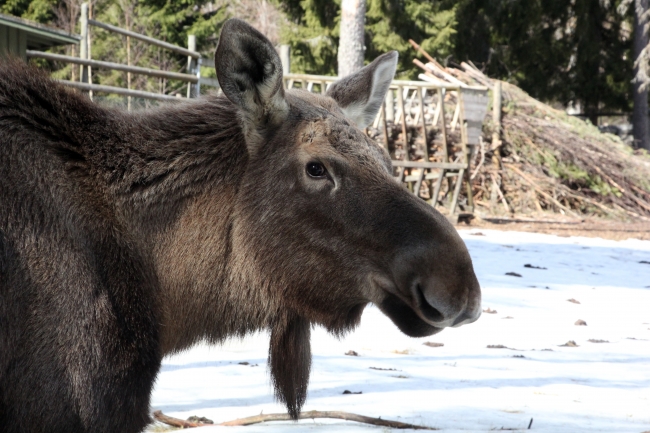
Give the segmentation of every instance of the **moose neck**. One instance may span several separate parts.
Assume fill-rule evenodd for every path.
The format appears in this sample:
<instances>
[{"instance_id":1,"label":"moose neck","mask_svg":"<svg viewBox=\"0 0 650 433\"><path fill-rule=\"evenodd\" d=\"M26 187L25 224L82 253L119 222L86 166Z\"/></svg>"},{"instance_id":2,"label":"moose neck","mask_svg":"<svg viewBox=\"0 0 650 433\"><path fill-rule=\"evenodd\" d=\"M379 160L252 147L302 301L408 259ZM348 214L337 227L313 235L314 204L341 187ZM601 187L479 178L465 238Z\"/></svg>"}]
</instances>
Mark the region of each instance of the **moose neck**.
<instances>
[{"instance_id":1,"label":"moose neck","mask_svg":"<svg viewBox=\"0 0 650 433\"><path fill-rule=\"evenodd\" d=\"M122 137L129 154L124 156L122 182L116 183L125 221L140 243L139 247L150 260L160 287L159 307L160 311L162 353L168 353L182 350L202 339L217 342L231 335L243 335L266 325L268 310L258 306L263 303L260 292L246 286L231 271L231 230L237 193L248 159L243 136L237 122L235 110L225 98L209 98L183 107L173 107L135 117L127 137Z\"/></svg>"}]
</instances>

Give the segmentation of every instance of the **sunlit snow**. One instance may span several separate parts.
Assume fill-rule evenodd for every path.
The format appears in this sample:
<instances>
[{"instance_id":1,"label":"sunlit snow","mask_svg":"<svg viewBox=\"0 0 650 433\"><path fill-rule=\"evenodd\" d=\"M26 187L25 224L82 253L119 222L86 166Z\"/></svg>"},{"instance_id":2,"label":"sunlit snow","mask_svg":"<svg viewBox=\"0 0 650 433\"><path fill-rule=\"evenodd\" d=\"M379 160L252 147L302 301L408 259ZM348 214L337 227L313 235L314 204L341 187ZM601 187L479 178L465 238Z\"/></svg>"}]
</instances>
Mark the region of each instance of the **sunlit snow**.
<instances>
[{"instance_id":1,"label":"sunlit snow","mask_svg":"<svg viewBox=\"0 0 650 433\"><path fill-rule=\"evenodd\" d=\"M641 432L650 429L650 241L629 240L622 241L483 230L460 231L469 248L482 289L483 307L497 313L484 313L476 323L417 340L401 334L394 325L373 306L366 309L360 327L341 341L316 328L312 334L313 365L308 398L303 410L339 410L438 428L445 432L527 429L532 418L531 432ZM284 412L284 407L274 401L266 367L268 336L261 334L215 347L201 346L165 360L152 397L152 410L162 410L165 414L184 419L194 414L220 422L263 413ZM319 419L235 427L204 427L200 431L280 432L316 431L339 432L392 431L386 428L344 421ZM444 343L443 347L427 347L424 342ZM358 357L343 355L351 349L359 353ZM579 347L561 346L571 340ZM345 389L363 394L342 394ZM518 273L521 277L505 275L508 271ZM580 318L587 326L574 325ZM507 348L487 348L491 345L501 345Z\"/></svg>"}]
</instances>

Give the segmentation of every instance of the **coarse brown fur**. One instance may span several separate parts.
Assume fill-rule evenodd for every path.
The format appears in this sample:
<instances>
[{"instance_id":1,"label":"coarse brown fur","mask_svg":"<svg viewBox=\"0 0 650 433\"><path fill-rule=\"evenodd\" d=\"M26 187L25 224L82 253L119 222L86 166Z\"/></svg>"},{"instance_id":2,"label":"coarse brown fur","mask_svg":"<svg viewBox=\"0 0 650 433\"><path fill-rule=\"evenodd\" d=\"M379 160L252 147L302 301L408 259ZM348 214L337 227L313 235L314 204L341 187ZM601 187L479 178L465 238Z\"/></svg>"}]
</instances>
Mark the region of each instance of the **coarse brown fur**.
<instances>
[{"instance_id":1,"label":"coarse brown fur","mask_svg":"<svg viewBox=\"0 0 650 433\"><path fill-rule=\"evenodd\" d=\"M467 250L451 225L438 213L402 188L392 177L389 157L346 118L348 103L299 91L285 92L277 85L279 60L265 38L237 19L226 24L216 59L220 81L228 98L213 96L135 114L103 108L16 60L0 63L0 425L5 432L138 432L149 422L149 396L163 356L186 348L203 339L213 342L263 329L271 329L269 364L277 395L295 418L305 400L311 360L309 345L310 326L318 323L338 335L355 327L366 304L373 301L408 335L429 335L445 327L475 321L480 311L480 293ZM370 99L357 82L357 95L351 117ZM314 160L326 168L326 176L313 176L304 170ZM386 55L369 65L370 71L397 58ZM241 82L240 70L247 70L248 83ZM370 107L361 116L369 117L376 108Z\"/></svg>"}]
</instances>

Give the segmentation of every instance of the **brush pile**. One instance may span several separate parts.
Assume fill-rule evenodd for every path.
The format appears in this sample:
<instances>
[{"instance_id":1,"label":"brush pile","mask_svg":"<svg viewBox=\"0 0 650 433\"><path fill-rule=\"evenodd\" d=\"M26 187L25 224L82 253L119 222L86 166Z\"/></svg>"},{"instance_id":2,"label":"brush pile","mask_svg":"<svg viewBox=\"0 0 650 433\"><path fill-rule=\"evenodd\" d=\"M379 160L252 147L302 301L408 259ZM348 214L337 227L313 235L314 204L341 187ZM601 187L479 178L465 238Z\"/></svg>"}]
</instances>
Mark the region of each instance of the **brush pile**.
<instances>
[{"instance_id":1,"label":"brush pile","mask_svg":"<svg viewBox=\"0 0 650 433\"><path fill-rule=\"evenodd\" d=\"M493 123L490 106L483 127L482 139L473 156L471 167L471 189L477 213L493 215L532 215L550 212L576 217L589 215L622 219L650 219L650 155L643 150L634 150L615 135L600 132L596 126L536 100L514 85L490 79L471 64L462 63L459 68L445 67L431 61L425 65L417 60L413 62L426 71L419 77L427 81L441 80L447 82L486 86L491 94L500 84L502 97L501 128Z\"/></svg>"}]
</instances>

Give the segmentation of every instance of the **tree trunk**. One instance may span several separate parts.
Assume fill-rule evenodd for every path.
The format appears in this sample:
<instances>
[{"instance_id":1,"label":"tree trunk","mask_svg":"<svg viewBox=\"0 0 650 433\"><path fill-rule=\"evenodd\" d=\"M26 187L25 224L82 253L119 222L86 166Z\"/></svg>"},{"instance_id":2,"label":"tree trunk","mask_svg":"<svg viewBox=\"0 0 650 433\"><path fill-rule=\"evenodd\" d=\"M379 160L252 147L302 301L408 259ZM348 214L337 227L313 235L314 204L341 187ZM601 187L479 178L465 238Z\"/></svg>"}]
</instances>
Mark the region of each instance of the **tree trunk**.
<instances>
[{"instance_id":1,"label":"tree trunk","mask_svg":"<svg viewBox=\"0 0 650 433\"><path fill-rule=\"evenodd\" d=\"M343 77L352 74L363 67L365 47L364 40L364 25L366 9L366 0L342 0L341 9L340 36L338 55L338 73L339 77Z\"/></svg>"},{"instance_id":2,"label":"tree trunk","mask_svg":"<svg viewBox=\"0 0 650 433\"><path fill-rule=\"evenodd\" d=\"M644 31L644 27L647 21L643 15L648 9L648 0L635 0L634 41L634 58L640 60L634 66L635 78L633 82L633 105L634 105L632 122L634 139L634 147L643 148L650 150L650 144L648 126L648 92L647 87L642 88L643 83L639 79L639 69L641 66L641 62L647 62L647 59L639 59L643 49L648 45L648 34Z\"/></svg>"}]
</instances>

